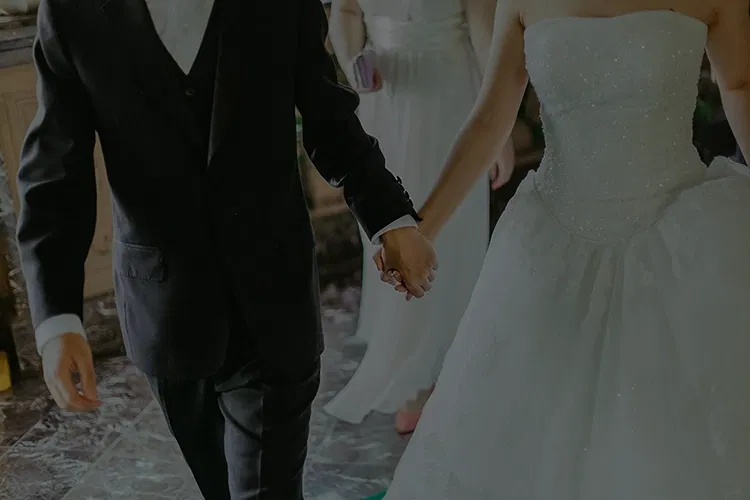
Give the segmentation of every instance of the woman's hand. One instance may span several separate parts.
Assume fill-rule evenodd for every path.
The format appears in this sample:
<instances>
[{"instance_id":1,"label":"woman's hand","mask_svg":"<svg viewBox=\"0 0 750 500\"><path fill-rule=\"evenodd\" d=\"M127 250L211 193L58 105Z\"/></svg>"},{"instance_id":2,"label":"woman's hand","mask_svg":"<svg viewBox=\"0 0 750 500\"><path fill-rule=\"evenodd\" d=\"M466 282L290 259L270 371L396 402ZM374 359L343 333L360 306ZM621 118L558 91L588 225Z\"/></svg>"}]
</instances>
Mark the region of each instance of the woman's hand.
<instances>
[{"instance_id":1,"label":"woman's hand","mask_svg":"<svg viewBox=\"0 0 750 500\"><path fill-rule=\"evenodd\" d=\"M372 84L370 88L363 88L355 89L356 93L364 94L377 92L381 90L383 86L383 81L381 73L378 69L373 69L373 75Z\"/></svg>"},{"instance_id":2,"label":"woman's hand","mask_svg":"<svg viewBox=\"0 0 750 500\"><path fill-rule=\"evenodd\" d=\"M504 147L500 157L490 170L490 178L492 191L500 188L504 185L511 179L515 165L515 148L512 140L509 140Z\"/></svg>"},{"instance_id":3,"label":"woman's hand","mask_svg":"<svg viewBox=\"0 0 750 500\"><path fill-rule=\"evenodd\" d=\"M370 48L366 48L347 64L347 78L353 90L361 94L376 92L382 89L383 83L383 79L381 74L377 67L377 56L374 50Z\"/></svg>"}]
</instances>

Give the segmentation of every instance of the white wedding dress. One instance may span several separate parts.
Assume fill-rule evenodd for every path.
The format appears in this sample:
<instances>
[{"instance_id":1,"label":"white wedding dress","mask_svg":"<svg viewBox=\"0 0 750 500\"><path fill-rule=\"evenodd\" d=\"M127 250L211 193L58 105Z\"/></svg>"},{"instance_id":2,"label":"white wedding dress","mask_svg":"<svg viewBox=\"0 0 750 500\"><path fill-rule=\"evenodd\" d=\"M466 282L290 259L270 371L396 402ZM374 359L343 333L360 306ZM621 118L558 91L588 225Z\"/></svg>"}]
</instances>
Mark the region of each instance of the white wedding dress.
<instances>
[{"instance_id":1,"label":"white wedding dress","mask_svg":"<svg viewBox=\"0 0 750 500\"><path fill-rule=\"evenodd\" d=\"M378 56L378 66L384 78L384 87L380 92L362 95L359 116L366 130L379 140L390 170L402 179L416 206L421 206L438 178L452 143L475 103L479 87L477 64L469 39L460 0L359 0L365 15L368 37ZM347 422L359 423L373 410L391 413L435 383L446 352L451 344L480 272L489 240L489 183L485 176L479 182L435 243L440 265L440 279L427 297L407 303L379 278L379 274L371 259L376 249L364 238L363 285L357 337L369 343L366 355L348 385L325 407L328 413Z\"/></svg>"},{"instance_id":2,"label":"white wedding dress","mask_svg":"<svg viewBox=\"0 0 750 500\"><path fill-rule=\"evenodd\" d=\"M708 28L699 20L671 11L643 11L608 19L560 18L539 22L525 30L527 69L542 103L547 148L541 169L527 178L495 229L482 273L425 413L397 470L386 500L746 500L750 498L750 179L745 168L720 157L706 170L691 142L697 78Z\"/></svg>"}]
</instances>

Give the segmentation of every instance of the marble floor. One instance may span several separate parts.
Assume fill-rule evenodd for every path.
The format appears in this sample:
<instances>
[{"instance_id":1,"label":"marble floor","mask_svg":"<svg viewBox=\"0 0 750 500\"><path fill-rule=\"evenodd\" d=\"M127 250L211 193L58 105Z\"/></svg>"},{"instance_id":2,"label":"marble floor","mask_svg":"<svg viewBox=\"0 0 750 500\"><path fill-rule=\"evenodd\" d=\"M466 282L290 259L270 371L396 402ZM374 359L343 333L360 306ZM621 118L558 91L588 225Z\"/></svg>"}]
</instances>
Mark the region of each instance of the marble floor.
<instances>
[{"instance_id":1,"label":"marble floor","mask_svg":"<svg viewBox=\"0 0 750 500\"><path fill-rule=\"evenodd\" d=\"M201 500L190 473L167 429L159 408L152 399L145 380L125 358L116 357L98 361L100 395L105 405L95 414L66 414L58 410L47 396L43 384L37 380L25 381L15 388L13 397L0 402L0 500ZM322 387L314 409L306 483L309 500L356 500L385 489L406 443L392 431L391 418L374 414L361 426L351 426L334 420L321 411L322 405L340 389L356 367L364 349L351 338L356 319L357 290L348 289L324 292L324 317L328 348L325 355Z\"/></svg>"}]
</instances>

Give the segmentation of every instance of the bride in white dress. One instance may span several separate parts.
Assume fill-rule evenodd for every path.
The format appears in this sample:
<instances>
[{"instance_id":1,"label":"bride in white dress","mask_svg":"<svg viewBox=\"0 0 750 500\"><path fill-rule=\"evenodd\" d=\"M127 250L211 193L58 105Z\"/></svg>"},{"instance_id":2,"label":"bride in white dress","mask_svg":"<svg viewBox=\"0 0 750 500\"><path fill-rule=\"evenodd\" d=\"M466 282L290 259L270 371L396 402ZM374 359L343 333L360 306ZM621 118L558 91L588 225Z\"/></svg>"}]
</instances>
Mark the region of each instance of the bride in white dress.
<instances>
[{"instance_id":1,"label":"bride in white dress","mask_svg":"<svg viewBox=\"0 0 750 500\"><path fill-rule=\"evenodd\" d=\"M367 131L379 140L390 170L401 178L416 204L421 204L438 178L452 142L473 107L478 94L480 78L491 39L495 0L333 0L330 35L336 54L350 81L354 82L351 63L366 46L376 53L376 67L383 85L379 91L361 94L359 117ZM434 243L440 258L441 279L425 298L408 304L380 280L379 273L371 259L377 249L364 238L365 256L362 293L357 337L369 343L365 357L348 385L325 407L328 413L347 422L359 423L373 410L391 414L400 409L396 424L398 431L407 433L412 430L421 411L420 404L405 405L434 384L480 272L489 239L489 185L475 178L472 189L438 239ZM505 165L512 164L512 145L510 141L505 151ZM499 186L505 179L497 166L494 175ZM512 166L502 172L511 174Z\"/></svg>"},{"instance_id":2,"label":"bride in white dress","mask_svg":"<svg viewBox=\"0 0 750 500\"><path fill-rule=\"evenodd\" d=\"M691 122L696 101L698 72L705 46L718 79L728 119L743 151L750 152L750 6L748 0L504 0L499 2L490 67L478 104L454 146L443 176L421 211L425 235L436 235L468 189L489 165L509 132L529 74L541 101L547 148L541 169L527 178L496 227L481 275L435 389L385 498L391 500L743 500L750 498L750 179L746 168L720 157L706 170L692 144Z\"/></svg>"}]
</instances>

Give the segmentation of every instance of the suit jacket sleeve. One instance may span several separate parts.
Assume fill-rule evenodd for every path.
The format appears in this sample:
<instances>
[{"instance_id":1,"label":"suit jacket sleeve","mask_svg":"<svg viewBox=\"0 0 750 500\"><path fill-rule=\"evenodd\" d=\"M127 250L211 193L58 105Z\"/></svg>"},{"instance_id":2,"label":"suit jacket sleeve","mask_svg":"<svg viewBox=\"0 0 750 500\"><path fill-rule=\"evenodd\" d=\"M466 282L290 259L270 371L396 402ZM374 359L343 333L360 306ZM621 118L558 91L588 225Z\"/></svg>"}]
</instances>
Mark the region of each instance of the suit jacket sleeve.
<instances>
[{"instance_id":1,"label":"suit jacket sleeve","mask_svg":"<svg viewBox=\"0 0 750 500\"><path fill-rule=\"evenodd\" d=\"M304 146L310 158L322 176L333 186L343 186L345 200L365 232L370 239L389 224L406 215L410 215L419 220L412 203L400 180L393 176L385 167L385 159L375 139L366 134L356 115L360 99L354 91L338 83L334 64L324 45L328 27L327 19L320 0L297 0L301 3L297 60L296 105L302 116Z\"/></svg>"},{"instance_id":2,"label":"suit jacket sleeve","mask_svg":"<svg viewBox=\"0 0 750 500\"><path fill-rule=\"evenodd\" d=\"M93 153L95 138L94 117L91 104L70 57L60 32L59 13L53 11L55 2L42 1L39 9L37 31L33 54L38 79L37 86L38 109L22 148L18 182L20 201L20 215L17 235L23 272L26 280L32 318L35 328L51 317L63 314L82 315L84 265L93 236L96 219L96 187Z\"/></svg>"}]
</instances>

